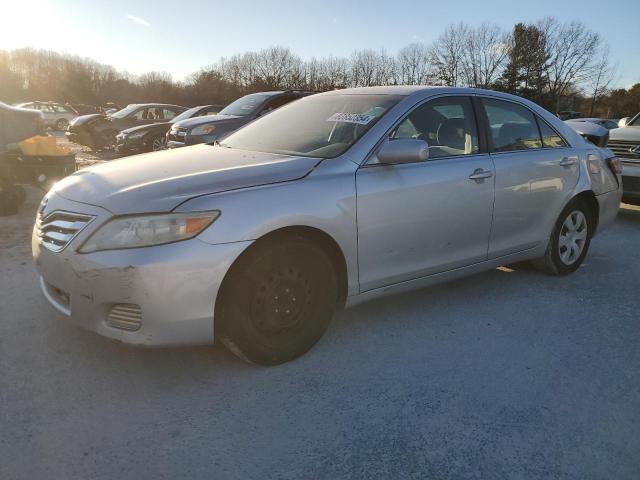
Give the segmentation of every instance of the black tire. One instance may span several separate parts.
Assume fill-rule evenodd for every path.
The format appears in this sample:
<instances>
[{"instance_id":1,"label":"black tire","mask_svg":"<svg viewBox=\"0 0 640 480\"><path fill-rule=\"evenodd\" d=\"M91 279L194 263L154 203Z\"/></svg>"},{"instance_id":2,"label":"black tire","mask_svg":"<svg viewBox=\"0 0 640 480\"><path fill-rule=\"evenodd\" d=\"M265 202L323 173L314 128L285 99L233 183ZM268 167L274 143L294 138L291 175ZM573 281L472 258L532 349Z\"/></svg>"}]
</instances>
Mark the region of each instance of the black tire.
<instances>
[{"instance_id":1,"label":"black tire","mask_svg":"<svg viewBox=\"0 0 640 480\"><path fill-rule=\"evenodd\" d=\"M56 130L61 131L66 131L69 125L69 121L66 119L58 119L56 123Z\"/></svg>"},{"instance_id":2,"label":"black tire","mask_svg":"<svg viewBox=\"0 0 640 480\"><path fill-rule=\"evenodd\" d=\"M585 202L579 199L575 199L567 205L560 215L555 225L544 257L534 261L532 263L535 268L547 274L559 276L571 274L579 268L588 252L593 231L594 225L594 216ZM583 215L586 222L586 235L580 254L569 260L571 262L563 261L562 256L568 247L560 245L560 238L566 231L565 222L570 215L576 216L577 212Z\"/></svg>"},{"instance_id":3,"label":"black tire","mask_svg":"<svg viewBox=\"0 0 640 480\"><path fill-rule=\"evenodd\" d=\"M166 149L166 135L156 135L148 140L147 145L147 151L151 152L158 151Z\"/></svg>"},{"instance_id":4,"label":"black tire","mask_svg":"<svg viewBox=\"0 0 640 480\"><path fill-rule=\"evenodd\" d=\"M337 302L337 280L331 259L319 246L301 237L293 237L256 245L235 263L222 287L220 302L216 312L216 334L232 352L247 362L263 365L276 365L290 361L302 355L312 348L325 332L333 316Z\"/></svg>"}]
</instances>

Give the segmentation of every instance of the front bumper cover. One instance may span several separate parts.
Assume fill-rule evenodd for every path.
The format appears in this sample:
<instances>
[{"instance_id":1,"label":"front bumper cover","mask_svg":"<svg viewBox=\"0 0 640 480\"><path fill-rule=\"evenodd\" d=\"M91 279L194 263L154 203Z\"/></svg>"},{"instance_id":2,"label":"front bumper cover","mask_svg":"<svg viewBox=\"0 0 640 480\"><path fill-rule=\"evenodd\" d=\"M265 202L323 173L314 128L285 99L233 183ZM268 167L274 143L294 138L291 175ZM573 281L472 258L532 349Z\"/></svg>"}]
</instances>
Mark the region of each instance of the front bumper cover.
<instances>
[{"instance_id":1,"label":"front bumper cover","mask_svg":"<svg viewBox=\"0 0 640 480\"><path fill-rule=\"evenodd\" d=\"M117 250L80 254L76 250L92 232L111 215L101 209L54 197L49 202L54 201L59 209L95 215L96 219L63 250L57 253L49 251L40 244L34 230L32 248L36 267L41 277L41 288L48 301L75 324L104 336L130 344L152 346L170 346L208 344L214 341L213 321L215 300L224 276L233 262L251 242L241 242L211 245L196 238L182 242L145 248ZM107 319L110 310L116 304L137 304L142 310L142 327L136 331L127 331L110 326Z\"/></svg>"}]
</instances>

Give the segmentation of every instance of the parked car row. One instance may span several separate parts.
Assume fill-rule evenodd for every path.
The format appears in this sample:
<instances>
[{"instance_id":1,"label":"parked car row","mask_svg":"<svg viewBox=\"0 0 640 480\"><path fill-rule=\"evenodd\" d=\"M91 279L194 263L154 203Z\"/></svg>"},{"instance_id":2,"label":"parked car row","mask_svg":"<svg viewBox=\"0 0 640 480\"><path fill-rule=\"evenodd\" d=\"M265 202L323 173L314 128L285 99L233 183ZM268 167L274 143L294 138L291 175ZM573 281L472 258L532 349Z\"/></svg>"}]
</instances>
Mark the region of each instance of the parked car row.
<instances>
[{"instance_id":1,"label":"parked car row","mask_svg":"<svg viewBox=\"0 0 640 480\"><path fill-rule=\"evenodd\" d=\"M131 154L212 142L220 139L244 125L288 103L313 93L309 91L299 90L254 93L244 96L223 108L221 105L204 105L188 109L182 106L150 103L146 104L132 104L108 116L95 113L74 118L68 126L66 136L71 141L97 149L114 148L120 154Z\"/></svg>"},{"instance_id":2,"label":"parked car row","mask_svg":"<svg viewBox=\"0 0 640 480\"><path fill-rule=\"evenodd\" d=\"M124 154L138 153L152 151L157 151L166 148L167 140L167 134L172 125L191 118L214 115L222 108L218 105L205 105L191 108L164 122L160 120L150 124L141 125L126 129L117 134L115 138L115 148L117 153Z\"/></svg>"},{"instance_id":3,"label":"parked car row","mask_svg":"<svg viewBox=\"0 0 640 480\"><path fill-rule=\"evenodd\" d=\"M184 106L166 104L132 104L110 115L94 114L77 117L70 124L66 133L67 137L70 141L96 149L112 148L116 142L116 136L124 130L134 127L156 123L166 123L187 110Z\"/></svg>"},{"instance_id":4,"label":"parked car row","mask_svg":"<svg viewBox=\"0 0 640 480\"><path fill-rule=\"evenodd\" d=\"M167 135L167 147L173 148L204 143L209 143L219 140L244 125L288 103L312 94L313 92L302 90L292 90L288 91L280 91L264 92L246 95L233 102L223 109L216 115L177 122L173 124Z\"/></svg>"}]
</instances>

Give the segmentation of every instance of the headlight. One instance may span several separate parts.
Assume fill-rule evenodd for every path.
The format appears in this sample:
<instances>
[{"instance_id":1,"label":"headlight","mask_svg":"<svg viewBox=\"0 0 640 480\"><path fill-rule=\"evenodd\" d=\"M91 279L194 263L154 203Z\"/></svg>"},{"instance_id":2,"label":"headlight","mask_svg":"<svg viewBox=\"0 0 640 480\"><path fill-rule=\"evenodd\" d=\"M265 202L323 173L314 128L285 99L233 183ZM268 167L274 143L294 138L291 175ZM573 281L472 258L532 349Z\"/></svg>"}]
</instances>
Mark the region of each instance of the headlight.
<instances>
[{"instance_id":1,"label":"headlight","mask_svg":"<svg viewBox=\"0 0 640 480\"><path fill-rule=\"evenodd\" d=\"M193 135L207 135L211 133L216 129L216 125L201 125L203 126L198 126L193 128L190 133Z\"/></svg>"},{"instance_id":2,"label":"headlight","mask_svg":"<svg viewBox=\"0 0 640 480\"><path fill-rule=\"evenodd\" d=\"M118 217L111 220L94 232L80 249L80 253L88 253L103 250L134 248L171 243L195 237L219 217L220 211L212 211L208 212L181 213Z\"/></svg>"}]
</instances>

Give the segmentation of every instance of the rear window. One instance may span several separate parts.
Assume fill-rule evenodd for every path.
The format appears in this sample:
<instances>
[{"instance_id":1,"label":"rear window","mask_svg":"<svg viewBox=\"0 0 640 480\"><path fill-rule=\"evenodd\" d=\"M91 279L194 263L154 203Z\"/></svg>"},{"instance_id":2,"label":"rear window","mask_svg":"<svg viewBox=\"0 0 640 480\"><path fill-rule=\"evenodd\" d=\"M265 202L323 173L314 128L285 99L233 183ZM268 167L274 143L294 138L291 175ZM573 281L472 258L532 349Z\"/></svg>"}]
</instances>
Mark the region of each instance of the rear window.
<instances>
[{"instance_id":1,"label":"rear window","mask_svg":"<svg viewBox=\"0 0 640 480\"><path fill-rule=\"evenodd\" d=\"M493 146L493 151L498 152L524 150L541 148L542 142L535 117L528 109L515 103L487 98L482 99L488 119Z\"/></svg>"}]
</instances>

